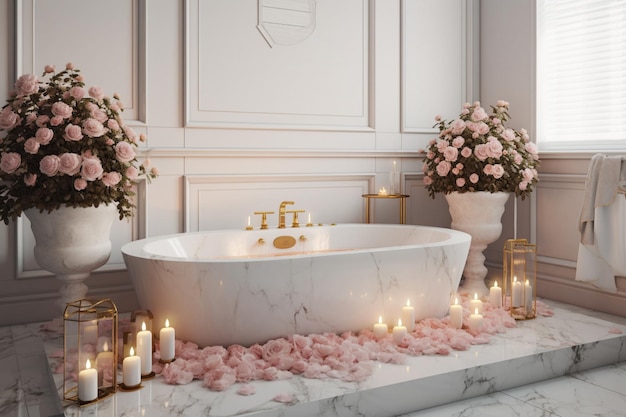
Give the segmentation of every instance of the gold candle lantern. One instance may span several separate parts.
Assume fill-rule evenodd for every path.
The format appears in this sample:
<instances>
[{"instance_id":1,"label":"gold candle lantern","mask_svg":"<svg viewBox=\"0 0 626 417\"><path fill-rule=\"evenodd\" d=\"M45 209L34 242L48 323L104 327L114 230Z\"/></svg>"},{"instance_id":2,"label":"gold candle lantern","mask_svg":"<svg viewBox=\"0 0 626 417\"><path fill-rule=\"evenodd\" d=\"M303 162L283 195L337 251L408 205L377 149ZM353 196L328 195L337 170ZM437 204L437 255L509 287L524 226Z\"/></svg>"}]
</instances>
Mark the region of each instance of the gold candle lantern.
<instances>
[{"instance_id":1,"label":"gold candle lantern","mask_svg":"<svg viewBox=\"0 0 626 417\"><path fill-rule=\"evenodd\" d=\"M517 320L531 319L536 317L536 245L528 243L526 239L510 239L505 242L504 248L503 265L503 304L504 308L509 310L512 317Z\"/></svg>"},{"instance_id":2,"label":"gold candle lantern","mask_svg":"<svg viewBox=\"0 0 626 417\"><path fill-rule=\"evenodd\" d=\"M117 306L109 299L96 300L90 299L81 299L67 304L64 313L64 376L63 399L83 403L97 401L114 393L116 389L118 346L117 336L118 318Z\"/></svg>"}]
</instances>

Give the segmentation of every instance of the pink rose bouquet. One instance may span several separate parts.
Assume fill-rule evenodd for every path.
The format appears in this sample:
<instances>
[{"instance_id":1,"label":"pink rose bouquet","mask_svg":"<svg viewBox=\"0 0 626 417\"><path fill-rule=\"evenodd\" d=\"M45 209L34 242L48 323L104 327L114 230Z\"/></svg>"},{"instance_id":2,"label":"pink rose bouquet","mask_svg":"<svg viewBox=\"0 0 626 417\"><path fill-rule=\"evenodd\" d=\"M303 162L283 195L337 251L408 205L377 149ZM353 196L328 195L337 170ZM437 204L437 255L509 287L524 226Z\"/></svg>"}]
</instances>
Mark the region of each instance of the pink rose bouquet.
<instances>
[{"instance_id":1,"label":"pink rose bouquet","mask_svg":"<svg viewBox=\"0 0 626 417\"><path fill-rule=\"evenodd\" d=\"M436 193L467 192L485 191L490 192L512 192L523 199L529 195L538 180L537 169L540 163L536 145L531 141L525 129L515 130L504 125L510 119L508 112L509 102L500 100L492 107L492 114L488 115L478 102L465 104L458 118L452 121L442 120L438 115L435 126L440 130L438 138L431 140L426 150L422 150L425 154L423 168L425 184L430 196L434 198Z\"/></svg>"},{"instance_id":2,"label":"pink rose bouquet","mask_svg":"<svg viewBox=\"0 0 626 417\"><path fill-rule=\"evenodd\" d=\"M139 135L121 119L123 106L116 95L109 99L99 87L86 88L79 70L67 63L65 70L56 74L53 66L47 65L42 76L46 82L31 74L22 75L15 83L15 91L0 112L0 218L6 223L17 218L25 210L32 208L51 211L63 206L85 207L116 203L120 219L132 216L134 187L140 176L149 180L158 176L157 168L150 168L147 160L139 164L136 151L139 141L145 141L144 134Z\"/></svg>"}]
</instances>

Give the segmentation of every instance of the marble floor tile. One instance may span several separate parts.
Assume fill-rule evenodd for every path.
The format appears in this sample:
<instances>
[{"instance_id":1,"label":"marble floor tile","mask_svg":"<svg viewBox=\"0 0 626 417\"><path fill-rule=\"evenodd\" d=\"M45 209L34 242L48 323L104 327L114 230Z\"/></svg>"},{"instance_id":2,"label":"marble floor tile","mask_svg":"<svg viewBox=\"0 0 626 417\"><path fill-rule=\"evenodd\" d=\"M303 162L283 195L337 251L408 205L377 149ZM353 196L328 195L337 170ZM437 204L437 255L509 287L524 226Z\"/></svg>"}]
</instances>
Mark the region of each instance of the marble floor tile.
<instances>
[{"instance_id":1,"label":"marble floor tile","mask_svg":"<svg viewBox=\"0 0 626 417\"><path fill-rule=\"evenodd\" d=\"M323 416L472 416L545 416L620 415L626 401L626 320L554 303L555 315L517 323L517 327L492 337L488 344L471 346L468 351L456 351L446 356L409 357L404 365L377 364L374 373L364 381L351 383L330 379L308 379L296 376L282 381L252 381L257 393L250 396L237 395L237 384L224 392L209 391L198 381L179 386L167 385L159 377L142 383L143 388L133 392L118 392L102 401L85 407L61 403L59 389L62 385L62 375L49 372L62 362L50 356L63 346L62 323L47 323L45 332L38 323L0 329L0 369L11 371L0 373L0 416L7 416L119 416L252 416L258 417ZM281 403L274 400L277 394L293 394L293 402Z\"/></svg>"}]
</instances>

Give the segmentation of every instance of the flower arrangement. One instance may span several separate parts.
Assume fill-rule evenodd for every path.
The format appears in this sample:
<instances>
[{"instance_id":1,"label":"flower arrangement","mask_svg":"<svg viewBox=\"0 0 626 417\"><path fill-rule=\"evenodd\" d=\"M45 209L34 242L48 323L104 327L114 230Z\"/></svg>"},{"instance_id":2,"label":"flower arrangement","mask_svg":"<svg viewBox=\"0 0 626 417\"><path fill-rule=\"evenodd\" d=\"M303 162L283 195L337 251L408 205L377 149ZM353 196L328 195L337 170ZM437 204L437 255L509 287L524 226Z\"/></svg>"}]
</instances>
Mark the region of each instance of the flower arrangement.
<instances>
[{"instance_id":1,"label":"flower arrangement","mask_svg":"<svg viewBox=\"0 0 626 417\"><path fill-rule=\"evenodd\" d=\"M510 118L508 113L509 103L500 99L492 109L492 114L488 115L479 102L464 105L459 117L452 121L443 120L437 115L435 125L440 131L438 138L431 140L426 150L423 169L425 175L423 181L431 197L435 198L435 193L468 192L484 191L493 193L498 192L512 192L523 199L530 194L538 179L537 169L540 163L536 145L531 141L525 129L515 130L504 126Z\"/></svg>"},{"instance_id":2,"label":"flower arrangement","mask_svg":"<svg viewBox=\"0 0 626 417\"><path fill-rule=\"evenodd\" d=\"M145 136L137 134L132 128L125 125L120 115L124 108L118 96L106 97L100 87L86 88L79 70L69 63L63 71L56 73L53 66L47 65L42 76L50 79L42 82L33 74L22 75L16 82L15 89L0 112L0 217L7 225L10 219L15 220L25 210L33 208L50 212L63 206L85 207L116 203L120 219L131 216L134 206L131 200L137 179L143 176L148 180L158 177L157 168L149 168L149 161L139 164L136 157L137 141L145 141Z\"/></svg>"}]
</instances>

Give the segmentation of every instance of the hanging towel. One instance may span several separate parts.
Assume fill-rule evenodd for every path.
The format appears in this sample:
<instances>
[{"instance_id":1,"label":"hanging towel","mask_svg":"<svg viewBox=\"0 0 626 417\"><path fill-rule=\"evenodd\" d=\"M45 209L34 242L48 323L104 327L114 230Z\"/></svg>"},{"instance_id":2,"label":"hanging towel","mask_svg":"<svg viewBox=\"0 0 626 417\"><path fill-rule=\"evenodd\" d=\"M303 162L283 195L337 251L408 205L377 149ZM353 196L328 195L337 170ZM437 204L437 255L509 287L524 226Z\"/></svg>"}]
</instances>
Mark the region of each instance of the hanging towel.
<instances>
[{"instance_id":1,"label":"hanging towel","mask_svg":"<svg viewBox=\"0 0 626 417\"><path fill-rule=\"evenodd\" d=\"M581 236L579 247L576 274L576 280L587 282L606 291L616 292L615 275L626 276L626 199L619 192L626 191L626 165L623 157L607 156L596 154L591 160L586 181L584 199L579 221L579 229Z\"/></svg>"}]
</instances>

